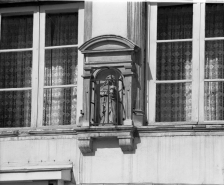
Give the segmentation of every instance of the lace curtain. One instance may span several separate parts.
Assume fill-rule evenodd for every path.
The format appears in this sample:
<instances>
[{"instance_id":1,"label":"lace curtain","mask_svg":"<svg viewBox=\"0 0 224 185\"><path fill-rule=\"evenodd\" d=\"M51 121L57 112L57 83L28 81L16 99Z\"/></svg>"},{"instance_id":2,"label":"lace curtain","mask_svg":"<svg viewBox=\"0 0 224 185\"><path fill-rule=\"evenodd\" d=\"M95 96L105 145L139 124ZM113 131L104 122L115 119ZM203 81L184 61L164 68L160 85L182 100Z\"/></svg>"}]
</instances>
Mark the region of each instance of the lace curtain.
<instances>
[{"instance_id":1,"label":"lace curtain","mask_svg":"<svg viewBox=\"0 0 224 185\"><path fill-rule=\"evenodd\" d=\"M191 5L180 5L178 6L170 6L158 7L157 30L157 39L160 40L177 39L181 39L192 38L192 31L193 19L192 14L193 16L193 6Z\"/></svg>"},{"instance_id":2,"label":"lace curtain","mask_svg":"<svg viewBox=\"0 0 224 185\"><path fill-rule=\"evenodd\" d=\"M13 88L18 88L31 87L32 56L32 51L23 51L21 52L12 52L0 53L0 89ZM23 89L16 91L0 91L0 127L26 127L30 126L31 118L31 90L24 90ZM28 48L32 47L33 27L33 15L27 15L25 16L3 16L1 22L1 36L0 49L7 49Z\"/></svg>"},{"instance_id":3,"label":"lace curtain","mask_svg":"<svg viewBox=\"0 0 224 185\"><path fill-rule=\"evenodd\" d=\"M77 87L68 87L64 88L63 87L59 88L44 88L44 100L43 125L65 125L74 124L76 119L76 115ZM50 49L45 50L45 77L44 86L70 85L72 84L77 85L77 54L78 50L77 47L68 47L70 48ZM77 44L78 34L78 13L64 13L62 14L47 14L46 19L46 27L45 46L56 46Z\"/></svg>"},{"instance_id":4,"label":"lace curtain","mask_svg":"<svg viewBox=\"0 0 224 185\"><path fill-rule=\"evenodd\" d=\"M222 81L217 82L217 81L213 82L205 82L204 93L204 104L205 120L224 120L224 82ZM215 40L213 41L205 41L205 79L224 79L224 40ZM224 4L206 4L206 28L205 35L208 39L208 37L224 37Z\"/></svg>"},{"instance_id":5,"label":"lace curtain","mask_svg":"<svg viewBox=\"0 0 224 185\"><path fill-rule=\"evenodd\" d=\"M32 40L33 34L33 16L31 15L22 15L18 16L4 16L2 17L1 26L1 36L0 49L8 49L27 48L31 48L33 39Z\"/></svg>"},{"instance_id":6,"label":"lace curtain","mask_svg":"<svg viewBox=\"0 0 224 185\"><path fill-rule=\"evenodd\" d=\"M191 121L192 105L192 83L181 82L175 83L171 82L174 80L186 80L184 79L192 80L192 42L168 42L164 41L163 43L157 43L157 58L156 75L157 81L164 80L166 81L169 80L169 83L156 83L156 122L163 122L186 121ZM158 8L157 37L158 40L164 40L183 39L192 38L193 9L193 5L183 5L179 6L166 6Z\"/></svg>"},{"instance_id":7,"label":"lace curtain","mask_svg":"<svg viewBox=\"0 0 224 185\"><path fill-rule=\"evenodd\" d=\"M170 83L162 84L156 84L156 121L159 122L185 121L191 121L192 103L191 101L192 97L192 83L174 83ZM157 80L176 80L191 79L192 77L192 66L191 62L192 56L192 42L184 42L182 43L177 42L173 43L157 43Z\"/></svg>"}]
</instances>

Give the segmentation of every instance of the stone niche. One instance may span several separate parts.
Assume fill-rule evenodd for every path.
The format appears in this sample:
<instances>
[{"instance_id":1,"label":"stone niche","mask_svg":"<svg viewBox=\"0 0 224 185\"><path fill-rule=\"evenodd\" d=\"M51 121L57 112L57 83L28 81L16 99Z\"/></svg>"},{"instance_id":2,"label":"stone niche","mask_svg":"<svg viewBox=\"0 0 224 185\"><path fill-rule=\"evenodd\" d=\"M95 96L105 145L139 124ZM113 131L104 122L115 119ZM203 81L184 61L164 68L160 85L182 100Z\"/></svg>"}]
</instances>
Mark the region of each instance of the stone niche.
<instances>
[{"instance_id":1,"label":"stone niche","mask_svg":"<svg viewBox=\"0 0 224 185\"><path fill-rule=\"evenodd\" d=\"M134 91L133 81L136 76L135 64L137 59L137 54L139 50L139 47L129 40L120 36L114 35L103 35L91 39L84 43L79 49L84 55L84 67L83 108L79 123L79 127L77 130L79 146L80 150L84 153L92 152L92 143L94 139L105 137L114 137L118 138L120 147L124 151L129 151L133 149L133 133L134 129L133 116L133 89Z\"/></svg>"}]
</instances>

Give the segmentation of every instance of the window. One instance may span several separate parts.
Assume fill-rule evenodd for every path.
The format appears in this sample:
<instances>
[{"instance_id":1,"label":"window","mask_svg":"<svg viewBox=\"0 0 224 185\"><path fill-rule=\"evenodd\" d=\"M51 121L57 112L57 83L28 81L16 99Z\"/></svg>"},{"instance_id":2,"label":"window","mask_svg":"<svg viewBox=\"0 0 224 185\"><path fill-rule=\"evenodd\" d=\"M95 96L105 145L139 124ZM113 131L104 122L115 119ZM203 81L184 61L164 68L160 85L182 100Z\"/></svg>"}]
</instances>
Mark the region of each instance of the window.
<instances>
[{"instance_id":1,"label":"window","mask_svg":"<svg viewBox=\"0 0 224 185\"><path fill-rule=\"evenodd\" d=\"M224 26L224 8L223 4L198 3L188 4L168 4L156 3L148 5L149 19L148 23L149 27L148 54L149 69L148 104L148 116L149 124L175 124L190 124L199 122L205 124L219 123L222 124L224 119L224 63L224 53L223 49L224 34L223 30Z\"/></svg>"},{"instance_id":2,"label":"window","mask_svg":"<svg viewBox=\"0 0 224 185\"><path fill-rule=\"evenodd\" d=\"M77 86L82 84L81 74L82 70L82 57L77 47L83 42L82 38L83 26L83 7L82 3L72 3L74 4L49 5L30 7L5 8L0 9L0 75L0 127L30 127L60 125L68 125L75 124L77 119L76 113L77 111L77 105L80 94L77 94Z\"/></svg>"}]
</instances>

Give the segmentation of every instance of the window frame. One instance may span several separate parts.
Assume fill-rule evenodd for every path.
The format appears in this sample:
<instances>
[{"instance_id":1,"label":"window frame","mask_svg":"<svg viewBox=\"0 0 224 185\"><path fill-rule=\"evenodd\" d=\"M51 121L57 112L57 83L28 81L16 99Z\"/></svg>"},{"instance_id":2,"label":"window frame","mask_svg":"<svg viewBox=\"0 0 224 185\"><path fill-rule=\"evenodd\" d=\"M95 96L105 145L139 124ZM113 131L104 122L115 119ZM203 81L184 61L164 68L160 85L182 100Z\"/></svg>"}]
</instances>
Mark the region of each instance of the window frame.
<instances>
[{"instance_id":1,"label":"window frame","mask_svg":"<svg viewBox=\"0 0 224 185\"><path fill-rule=\"evenodd\" d=\"M38 29L39 21L39 8L36 6L31 6L29 7L23 7L5 8L1 8L0 11L0 34L1 32L1 20L2 14L16 14L23 13L21 14L28 13L32 13L33 15L33 46L30 48L9 49L0 49L0 53L9 52L17 52L28 51L32 51L32 74L31 87L29 88L8 88L0 89L0 91L12 91L21 89L30 89L31 91L31 120L30 127L18 127L21 128L26 128L35 127L36 123L36 119L37 105L37 99L33 97L37 97L38 82L37 79L37 70L33 70L38 68L38 62L39 50L38 52L39 44L39 27ZM10 127L4 127L7 128L12 128Z\"/></svg>"},{"instance_id":2,"label":"window frame","mask_svg":"<svg viewBox=\"0 0 224 185\"><path fill-rule=\"evenodd\" d=\"M67 10L72 11L77 11L78 13L78 44L74 45L71 45L71 46L79 48L83 42L84 24L84 9L81 9L82 5L82 3L68 3L70 4L54 5L46 5L40 6L40 47L39 52L40 50L39 71L39 91L38 98L39 102L38 107L38 112L37 127L41 127L42 125L44 128L49 127L56 127L54 126L43 126L43 100L44 80L44 73L45 49L54 48L64 48L68 46L45 46L45 23L46 13L50 11L51 12L63 12ZM73 88L74 87L82 87L83 81L81 77L83 73L82 74L83 68L83 58L81 53L82 52L78 50L78 60L77 58L78 64L78 74L77 85L72 85ZM82 100L82 92L83 91L79 90L79 94L77 90L77 102L76 109L77 113L76 120L76 126L77 124L79 119L78 114L80 111L80 100ZM64 85L64 87L68 86L66 87L72 86L70 85ZM71 125L63 125L66 126L64 127L73 125L71 122ZM60 126L64 126L62 125L57 125Z\"/></svg>"},{"instance_id":3,"label":"window frame","mask_svg":"<svg viewBox=\"0 0 224 185\"><path fill-rule=\"evenodd\" d=\"M183 39L161 40L157 40L157 12L159 3L153 3L148 3L147 7L148 11L147 34L147 53L146 60L147 58L149 68L146 69L147 79L148 79L147 88L147 117L149 125L169 125L194 124L198 123L201 118L201 113L204 109L202 110L203 106L199 103L201 100L201 94L205 92L200 90L201 86L199 84L201 79L201 73L204 70L201 65L204 61L200 58L202 54L200 46L200 40L202 36L200 34L202 21L201 13L202 15L201 7L201 3L195 3L193 2L189 3L185 2L181 3L176 2L173 5L181 4L179 5L188 4L193 4L193 22L192 39ZM192 82L192 116L191 121L162 122L155 122L156 110L156 83L165 83L175 83ZM156 80L156 63L157 43L161 43L174 42L188 41L192 42L192 80L176 80L176 82L173 80L160 81ZM199 62L193 62L197 60Z\"/></svg>"},{"instance_id":4,"label":"window frame","mask_svg":"<svg viewBox=\"0 0 224 185\"><path fill-rule=\"evenodd\" d=\"M46 5L31 6L23 7L0 8L0 34L1 32L1 14L8 13L17 15L19 13L24 14L32 12L33 16L33 48L11 49L0 49L0 54L1 52L24 51L32 51L32 76L31 87L28 89L31 89L31 122L30 127L4 127L0 128L0 130L10 129L15 129L39 128L49 128L66 127L77 126L79 119L79 113L82 108L82 94L83 80L81 76L83 75L83 57L82 53L78 50L77 61L78 72L77 79L77 85L71 85L75 87L79 87L79 90L77 90L76 117L76 123L72 123L69 125L57 125L43 126L43 94L44 80L45 40L45 16L47 11L54 11L54 13L61 12L74 11L78 12L78 43L75 47L79 48L84 41L84 3L80 2L71 3L66 4ZM25 89L23 88L6 88L4 89L0 89L0 91L12 90L19 89ZM55 48L63 48L59 47L55 46Z\"/></svg>"},{"instance_id":5,"label":"window frame","mask_svg":"<svg viewBox=\"0 0 224 185\"><path fill-rule=\"evenodd\" d=\"M199 86L200 86L199 107L199 124L212 124L210 125L217 124L224 124L224 120L210 120L206 121L205 118L204 103L204 99L205 91L204 87L205 82L224 82L224 79L218 78L220 79L205 79L205 72L204 74L205 66L205 42L208 41L212 41L216 40L221 41L219 40L224 40L224 36L222 37L205 37L205 31L203 31L206 27L205 28L206 14L206 4L219 4L224 2L215 2L209 1L211 2L201 3L200 4L200 8L201 12L200 17L201 18L200 23L200 30L201 28L200 35L200 81Z\"/></svg>"}]
</instances>

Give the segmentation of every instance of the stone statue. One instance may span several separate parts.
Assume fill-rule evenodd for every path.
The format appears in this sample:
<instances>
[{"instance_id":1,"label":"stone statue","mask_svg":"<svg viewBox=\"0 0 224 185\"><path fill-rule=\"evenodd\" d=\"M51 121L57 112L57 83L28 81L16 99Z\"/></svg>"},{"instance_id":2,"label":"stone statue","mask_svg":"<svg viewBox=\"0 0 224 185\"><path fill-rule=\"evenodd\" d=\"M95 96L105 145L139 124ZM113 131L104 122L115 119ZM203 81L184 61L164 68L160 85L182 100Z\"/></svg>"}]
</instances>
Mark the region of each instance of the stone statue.
<instances>
[{"instance_id":1,"label":"stone statue","mask_svg":"<svg viewBox=\"0 0 224 185\"><path fill-rule=\"evenodd\" d=\"M114 76L112 75L108 75L105 80L105 81L101 87L100 90L100 123L104 124L108 123L109 124L117 124L117 91L116 80Z\"/></svg>"}]
</instances>

